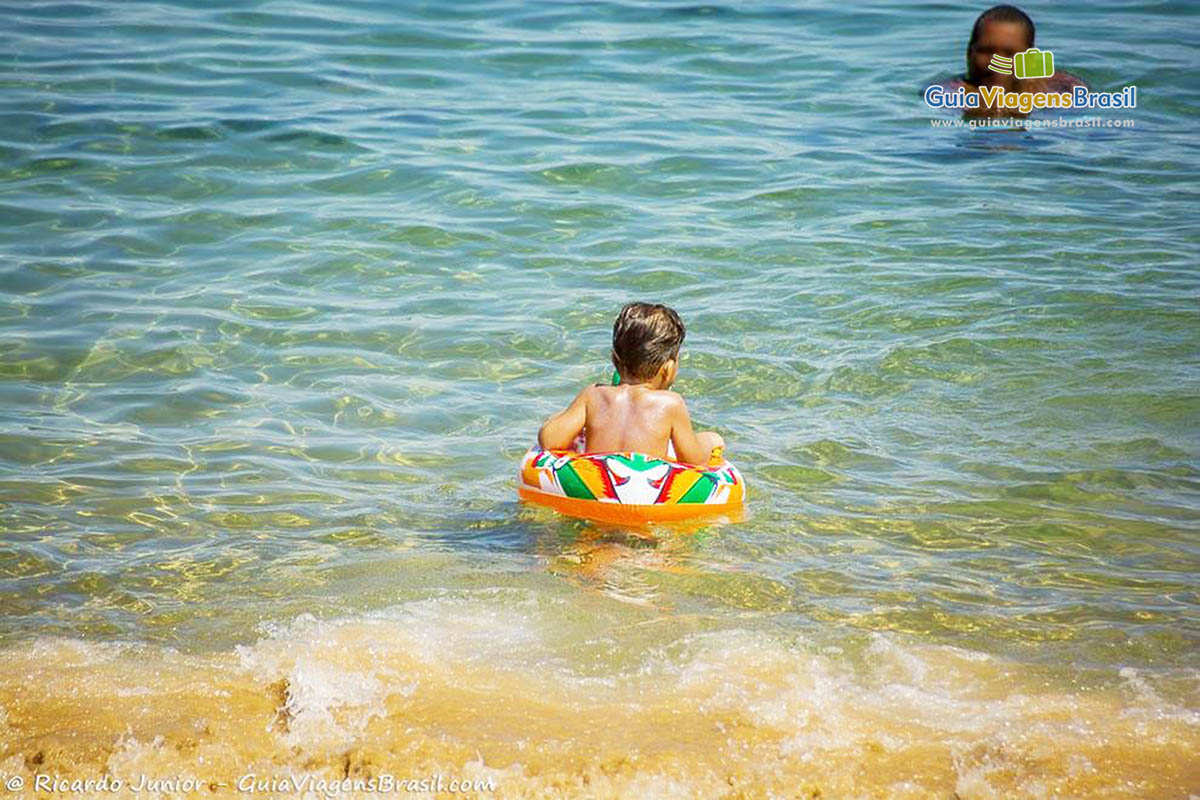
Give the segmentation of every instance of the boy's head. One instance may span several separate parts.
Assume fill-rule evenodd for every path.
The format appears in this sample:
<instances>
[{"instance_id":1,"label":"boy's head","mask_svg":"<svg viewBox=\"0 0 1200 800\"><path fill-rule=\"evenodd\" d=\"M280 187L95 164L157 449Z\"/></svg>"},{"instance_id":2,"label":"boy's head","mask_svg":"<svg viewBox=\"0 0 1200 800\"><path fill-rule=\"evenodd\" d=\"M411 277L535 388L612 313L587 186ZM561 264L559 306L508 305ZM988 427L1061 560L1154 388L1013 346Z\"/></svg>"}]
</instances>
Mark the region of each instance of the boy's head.
<instances>
[{"instance_id":1,"label":"boy's head","mask_svg":"<svg viewBox=\"0 0 1200 800\"><path fill-rule=\"evenodd\" d=\"M665 305L634 302L623 307L613 327L612 348L612 360L623 381L642 382L651 381L666 365L668 369L665 379L666 386L673 380L680 349L686 333L684 325L676 312Z\"/></svg>"},{"instance_id":2,"label":"boy's head","mask_svg":"<svg viewBox=\"0 0 1200 800\"><path fill-rule=\"evenodd\" d=\"M976 85L991 85L1013 81L1011 77L988 70L993 54L1010 58L1017 53L1033 47L1035 42L1035 26L1030 17L1017 7L1009 5L997 5L983 12L974 23L967 49L968 78Z\"/></svg>"}]
</instances>

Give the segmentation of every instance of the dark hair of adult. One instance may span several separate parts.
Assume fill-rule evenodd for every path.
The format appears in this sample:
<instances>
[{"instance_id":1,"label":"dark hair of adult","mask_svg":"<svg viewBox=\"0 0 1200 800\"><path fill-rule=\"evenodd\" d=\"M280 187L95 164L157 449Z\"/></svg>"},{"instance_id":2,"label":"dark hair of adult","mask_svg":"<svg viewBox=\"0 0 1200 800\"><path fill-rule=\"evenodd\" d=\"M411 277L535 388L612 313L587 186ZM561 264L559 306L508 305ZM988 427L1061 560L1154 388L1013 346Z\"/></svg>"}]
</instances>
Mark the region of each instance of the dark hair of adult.
<instances>
[{"instance_id":1,"label":"dark hair of adult","mask_svg":"<svg viewBox=\"0 0 1200 800\"><path fill-rule=\"evenodd\" d=\"M999 22L1020 23L1026 29L1028 41L1028 47L1033 47L1035 42L1035 26L1031 18L1023 10L1011 5L997 5L983 12L975 21L968 45L968 49L974 46L985 24L991 22Z\"/></svg>"}]
</instances>

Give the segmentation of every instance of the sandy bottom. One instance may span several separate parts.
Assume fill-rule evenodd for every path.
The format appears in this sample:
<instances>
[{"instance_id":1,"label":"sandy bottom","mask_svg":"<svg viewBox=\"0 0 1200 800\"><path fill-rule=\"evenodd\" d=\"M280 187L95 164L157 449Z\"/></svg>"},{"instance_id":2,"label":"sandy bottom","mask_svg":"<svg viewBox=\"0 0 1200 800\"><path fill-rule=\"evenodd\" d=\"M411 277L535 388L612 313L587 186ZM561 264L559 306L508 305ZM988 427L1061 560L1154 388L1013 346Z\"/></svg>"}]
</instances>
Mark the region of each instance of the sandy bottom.
<instances>
[{"instance_id":1,"label":"sandy bottom","mask_svg":"<svg viewBox=\"0 0 1200 800\"><path fill-rule=\"evenodd\" d=\"M1184 798L1200 789L1200 718L1193 703L1165 700L1160 687L1130 669L1090 689L1048 679L1027 667L956 648L912 645L879 635L854 652L751 630L680 632L651 647L632 648L620 629L598 629L532 597L456 597L419 601L351 619L319 621L306 617L231 651L199 655L158 648L44 638L0 653L0 775L25 781L17 796L89 794L84 784L58 784L60 791L35 791L37 781L121 780L119 790L91 793L107 797L328 797L334 781L374 780L400 797L785 798ZM451 779L491 782L495 790L452 792ZM1194 698L1196 676L1186 674L1173 684ZM382 797L363 783L346 797ZM443 792L429 791L441 775Z\"/></svg>"}]
</instances>

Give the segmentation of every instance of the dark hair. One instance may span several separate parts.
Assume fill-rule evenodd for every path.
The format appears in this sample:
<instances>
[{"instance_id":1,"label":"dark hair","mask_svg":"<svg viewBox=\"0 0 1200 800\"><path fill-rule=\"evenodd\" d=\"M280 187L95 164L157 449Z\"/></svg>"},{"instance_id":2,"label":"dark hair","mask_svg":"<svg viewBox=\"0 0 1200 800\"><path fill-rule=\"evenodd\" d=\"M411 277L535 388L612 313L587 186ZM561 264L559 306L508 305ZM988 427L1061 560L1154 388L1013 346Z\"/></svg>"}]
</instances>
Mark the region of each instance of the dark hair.
<instances>
[{"instance_id":1,"label":"dark hair","mask_svg":"<svg viewBox=\"0 0 1200 800\"><path fill-rule=\"evenodd\" d=\"M622 377L641 381L648 380L669 360L677 358L686 333L684 325L676 312L665 305L634 302L623 307L614 324L612 342L612 361Z\"/></svg>"},{"instance_id":2,"label":"dark hair","mask_svg":"<svg viewBox=\"0 0 1200 800\"><path fill-rule=\"evenodd\" d=\"M1035 27L1031 18L1023 10L1011 5L997 5L983 12L975 21L968 45L968 50L974 46L985 24L989 22L999 22L1020 23L1025 29L1027 34L1029 48L1035 44Z\"/></svg>"}]
</instances>

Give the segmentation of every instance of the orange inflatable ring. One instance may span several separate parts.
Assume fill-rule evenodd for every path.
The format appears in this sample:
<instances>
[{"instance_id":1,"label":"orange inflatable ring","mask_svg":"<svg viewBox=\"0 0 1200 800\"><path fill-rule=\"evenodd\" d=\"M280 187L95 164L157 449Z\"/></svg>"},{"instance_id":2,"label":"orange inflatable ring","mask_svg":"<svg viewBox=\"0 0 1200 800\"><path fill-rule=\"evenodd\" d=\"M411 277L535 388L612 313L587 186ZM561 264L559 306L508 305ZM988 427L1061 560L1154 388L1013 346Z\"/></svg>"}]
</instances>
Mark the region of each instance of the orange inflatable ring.
<instances>
[{"instance_id":1,"label":"orange inflatable ring","mask_svg":"<svg viewBox=\"0 0 1200 800\"><path fill-rule=\"evenodd\" d=\"M747 493L745 483L738 469L723 458L718 448L708 466L696 466L634 452L579 452L572 450L546 450L536 445L527 451L520 465L518 492L521 499L548 507L567 515L608 522L631 524L682 520L724 515L736 520L741 518Z\"/></svg>"}]
</instances>

